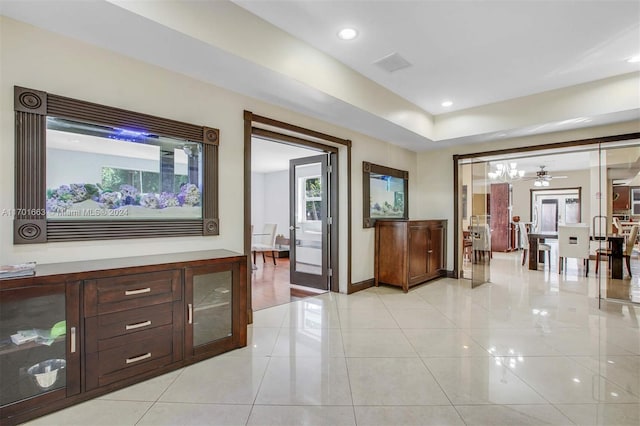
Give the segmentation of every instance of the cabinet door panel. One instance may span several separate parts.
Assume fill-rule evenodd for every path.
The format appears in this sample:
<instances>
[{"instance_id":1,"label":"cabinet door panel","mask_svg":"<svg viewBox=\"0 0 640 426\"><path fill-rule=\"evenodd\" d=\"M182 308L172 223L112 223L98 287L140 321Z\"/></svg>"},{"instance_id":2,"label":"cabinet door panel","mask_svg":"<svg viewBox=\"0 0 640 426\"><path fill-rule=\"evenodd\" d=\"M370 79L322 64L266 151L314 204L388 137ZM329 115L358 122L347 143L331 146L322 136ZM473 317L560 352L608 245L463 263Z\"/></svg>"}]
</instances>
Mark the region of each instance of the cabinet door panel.
<instances>
[{"instance_id":1,"label":"cabinet door panel","mask_svg":"<svg viewBox=\"0 0 640 426\"><path fill-rule=\"evenodd\" d=\"M434 275L439 273L444 267L444 263L443 259L445 254L443 251L445 234L444 236L444 227L437 226L430 229L430 239L429 262L429 273Z\"/></svg>"},{"instance_id":2,"label":"cabinet door panel","mask_svg":"<svg viewBox=\"0 0 640 426\"><path fill-rule=\"evenodd\" d=\"M3 418L19 411L37 407L41 404L76 394L80 391L80 374L78 329L79 319L79 290L78 283L60 283L1 290L0 297L2 304L0 312L0 414ZM26 335L34 334L38 336L35 340L17 344L18 334Z\"/></svg>"},{"instance_id":3,"label":"cabinet door panel","mask_svg":"<svg viewBox=\"0 0 640 426\"><path fill-rule=\"evenodd\" d=\"M376 225L376 270L375 272L378 282L396 285L402 285L406 282L407 278L406 241L408 231L404 223L387 223L383 221L378 221Z\"/></svg>"},{"instance_id":4,"label":"cabinet door panel","mask_svg":"<svg viewBox=\"0 0 640 426\"><path fill-rule=\"evenodd\" d=\"M424 277L428 272L427 256L429 235L429 228L425 225L409 226L409 247L408 251L409 259L409 282Z\"/></svg>"},{"instance_id":5,"label":"cabinet door panel","mask_svg":"<svg viewBox=\"0 0 640 426\"><path fill-rule=\"evenodd\" d=\"M185 340L186 354L192 356L206 354L219 353L233 347L239 336L239 292L240 268L238 264L220 264L205 267L193 268L187 268L185 272L185 296L187 304Z\"/></svg>"}]
</instances>

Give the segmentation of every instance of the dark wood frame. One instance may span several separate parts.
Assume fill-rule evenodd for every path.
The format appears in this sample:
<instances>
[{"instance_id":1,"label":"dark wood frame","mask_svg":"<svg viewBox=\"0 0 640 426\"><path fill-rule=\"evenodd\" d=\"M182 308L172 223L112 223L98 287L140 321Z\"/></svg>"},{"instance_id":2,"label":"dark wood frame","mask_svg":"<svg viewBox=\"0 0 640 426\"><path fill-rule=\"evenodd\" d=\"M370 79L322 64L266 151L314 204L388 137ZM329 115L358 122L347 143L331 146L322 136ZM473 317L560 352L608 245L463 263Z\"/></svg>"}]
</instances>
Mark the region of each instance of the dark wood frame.
<instances>
[{"instance_id":1,"label":"dark wood frame","mask_svg":"<svg viewBox=\"0 0 640 426\"><path fill-rule=\"evenodd\" d=\"M497 155L502 155L516 153L529 153L537 151L599 144L603 144L627 140L640 139L640 132L585 139L530 146L480 152L459 155L457 154L453 155L453 178L454 206L453 250L454 248L453 257L454 262L453 277L460 278L459 261L459 235L460 219L458 214L459 208L459 189L460 183L459 172L460 161L473 158Z\"/></svg>"},{"instance_id":2,"label":"dark wood frame","mask_svg":"<svg viewBox=\"0 0 640 426\"><path fill-rule=\"evenodd\" d=\"M402 217L392 217L386 218L382 217L377 219L387 219L408 220L408 208L409 198L408 183L409 175L408 171L400 170L363 161L363 175L362 179L363 185L363 228L371 228L375 226L376 219L370 217L370 177L371 173L380 174L400 178L404 180L404 211Z\"/></svg>"},{"instance_id":3,"label":"dark wood frame","mask_svg":"<svg viewBox=\"0 0 640 426\"><path fill-rule=\"evenodd\" d=\"M177 236L202 236L219 235L218 200L218 162L219 130L92 103L26 88L14 86L14 107L16 119L15 192L14 244L25 244L64 241L142 238ZM203 175L202 218L189 220L104 220L98 221L80 220L51 221L46 219L46 117L57 117L91 124L139 129L153 134L201 143L203 148Z\"/></svg>"},{"instance_id":4,"label":"dark wood frame","mask_svg":"<svg viewBox=\"0 0 640 426\"><path fill-rule=\"evenodd\" d=\"M331 153L330 158L332 169L337 172L338 168L338 148L334 145L346 147L347 151L347 225L347 290L349 294L354 291L351 280L351 240L352 215L351 208L351 141L277 120L255 114L245 109L243 118L244 122L244 253L251 254L251 138L255 135L261 138L288 144L299 145L325 152ZM339 292L338 274L339 222L337 213L333 219L331 242L331 256L330 263L333 267L330 291ZM336 212L340 211L338 205L339 196L338 173L331 173L331 186L337 190L332 191L331 205L336 206ZM249 323L252 323L253 314L252 310L251 291L247 291L247 308ZM247 282L251 284L251 265L247 263ZM250 256L247 256L247 262L250 262Z\"/></svg>"}]
</instances>

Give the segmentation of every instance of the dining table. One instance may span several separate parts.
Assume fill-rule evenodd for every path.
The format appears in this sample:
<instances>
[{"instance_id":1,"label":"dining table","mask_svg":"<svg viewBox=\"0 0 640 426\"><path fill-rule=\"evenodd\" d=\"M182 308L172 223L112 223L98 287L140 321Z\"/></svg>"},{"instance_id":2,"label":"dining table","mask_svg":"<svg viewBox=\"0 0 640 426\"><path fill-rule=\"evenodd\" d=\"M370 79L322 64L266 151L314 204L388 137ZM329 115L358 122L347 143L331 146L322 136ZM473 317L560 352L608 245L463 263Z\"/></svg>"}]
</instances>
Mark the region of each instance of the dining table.
<instances>
[{"instance_id":1,"label":"dining table","mask_svg":"<svg viewBox=\"0 0 640 426\"><path fill-rule=\"evenodd\" d=\"M538 263L544 263L544 253L538 252L539 244L547 239L558 239L558 232L543 232L539 233L531 232L528 234L529 240L529 260L528 264L530 270L538 270Z\"/></svg>"},{"instance_id":2,"label":"dining table","mask_svg":"<svg viewBox=\"0 0 640 426\"><path fill-rule=\"evenodd\" d=\"M623 252L624 236L619 234L610 234L610 235L599 237L591 237L592 240L597 240L606 241L610 254L610 261L611 277L614 279L623 279ZM529 270L538 270L538 263L544 263L544 254L538 251L539 242L543 242L547 239L558 239L558 232L544 232L542 233L529 233Z\"/></svg>"}]
</instances>

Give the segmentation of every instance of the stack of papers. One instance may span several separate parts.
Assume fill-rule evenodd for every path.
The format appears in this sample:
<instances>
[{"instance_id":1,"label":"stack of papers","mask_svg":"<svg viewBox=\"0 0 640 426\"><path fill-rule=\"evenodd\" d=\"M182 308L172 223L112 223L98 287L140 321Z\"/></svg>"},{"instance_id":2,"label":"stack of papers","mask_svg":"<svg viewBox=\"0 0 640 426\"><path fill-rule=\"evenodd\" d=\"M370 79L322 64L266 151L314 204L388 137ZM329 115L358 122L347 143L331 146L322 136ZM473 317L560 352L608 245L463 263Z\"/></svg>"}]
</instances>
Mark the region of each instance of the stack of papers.
<instances>
[{"instance_id":1,"label":"stack of papers","mask_svg":"<svg viewBox=\"0 0 640 426\"><path fill-rule=\"evenodd\" d=\"M28 262L28 263L9 265L0 265L0 278L8 278L26 276L34 275L35 273L36 262Z\"/></svg>"}]
</instances>

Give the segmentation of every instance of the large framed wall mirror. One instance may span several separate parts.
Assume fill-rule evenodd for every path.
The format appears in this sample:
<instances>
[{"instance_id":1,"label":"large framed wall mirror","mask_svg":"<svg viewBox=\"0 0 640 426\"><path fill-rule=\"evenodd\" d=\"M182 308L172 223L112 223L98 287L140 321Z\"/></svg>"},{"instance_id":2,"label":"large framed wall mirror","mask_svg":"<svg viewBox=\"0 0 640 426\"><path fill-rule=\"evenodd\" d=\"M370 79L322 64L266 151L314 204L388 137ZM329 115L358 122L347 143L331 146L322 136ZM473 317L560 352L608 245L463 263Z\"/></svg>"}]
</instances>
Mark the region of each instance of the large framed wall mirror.
<instances>
[{"instance_id":1,"label":"large framed wall mirror","mask_svg":"<svg viewBox=\"0 0 640 426\"><path fill-rule=\"evenodd\" d=\"M16 173L14 229L14 244L62 241L159 237L219 234L217 189L219 130L63 97L27 88L14 87L14 106L16 117Z\"/></svg>"},{"instance_id":2,"label":"large framed wall mirror","mask_svg":"<svg viewBox=\"0 0 640 426\"><path fill-rule=\"evenodd\" d=\"M407 171L400 170L367 162L363 162L363 228L369 228L374 226L376 219L408 219L408 182L409 176Z\"/></svg>"}]
</instances>

